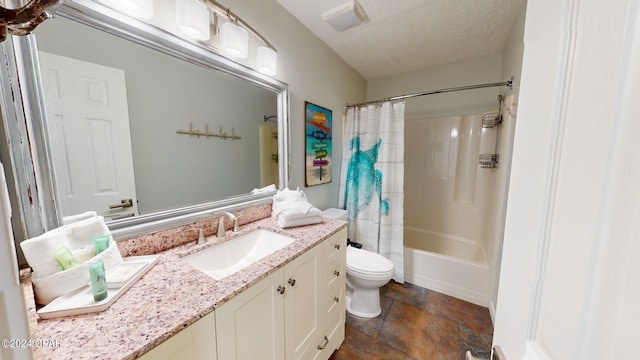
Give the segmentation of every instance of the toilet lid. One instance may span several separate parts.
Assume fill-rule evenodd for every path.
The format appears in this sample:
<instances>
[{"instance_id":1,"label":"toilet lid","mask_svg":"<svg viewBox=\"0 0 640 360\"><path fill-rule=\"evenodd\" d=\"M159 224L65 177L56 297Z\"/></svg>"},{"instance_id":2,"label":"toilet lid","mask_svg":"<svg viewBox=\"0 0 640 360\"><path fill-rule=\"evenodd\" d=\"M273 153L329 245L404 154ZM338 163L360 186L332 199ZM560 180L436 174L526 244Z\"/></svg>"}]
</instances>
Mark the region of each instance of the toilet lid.
<instances>
[{"instance_id":1,"label":"toilet lid","mask_svg":"<svg viewBox=\"0 0 640 360\"><path fill-rule=\"evenodd\" d=\"M347 246L347 250L346 259L347 267L362 272L368 272L373 273L388 272L393 270L393 263L388 259L378 254L364 250L355 248L351 246Z\"/></svg>"}]
</instances>

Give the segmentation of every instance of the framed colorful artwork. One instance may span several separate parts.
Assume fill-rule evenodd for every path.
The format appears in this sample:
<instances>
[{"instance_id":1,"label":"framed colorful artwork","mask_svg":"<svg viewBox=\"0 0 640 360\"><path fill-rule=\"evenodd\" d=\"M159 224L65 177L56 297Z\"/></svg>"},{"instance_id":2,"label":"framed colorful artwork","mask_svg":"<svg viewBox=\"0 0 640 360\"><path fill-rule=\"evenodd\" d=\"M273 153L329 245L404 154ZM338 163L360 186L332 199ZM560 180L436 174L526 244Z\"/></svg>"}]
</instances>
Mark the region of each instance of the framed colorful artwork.
<instances>
[{"instance_id":1,"label":"framed colorful artwork","mask_svg":"<svg viewBox=\"0 0 640 360\"><path fill-rule=\"evenodd\" d=\"M305 102L305 186L311 186L323 184L331 182L332 174L331 167L332 169L332 111L309 102Z\"/></svg>"}]
</instances>

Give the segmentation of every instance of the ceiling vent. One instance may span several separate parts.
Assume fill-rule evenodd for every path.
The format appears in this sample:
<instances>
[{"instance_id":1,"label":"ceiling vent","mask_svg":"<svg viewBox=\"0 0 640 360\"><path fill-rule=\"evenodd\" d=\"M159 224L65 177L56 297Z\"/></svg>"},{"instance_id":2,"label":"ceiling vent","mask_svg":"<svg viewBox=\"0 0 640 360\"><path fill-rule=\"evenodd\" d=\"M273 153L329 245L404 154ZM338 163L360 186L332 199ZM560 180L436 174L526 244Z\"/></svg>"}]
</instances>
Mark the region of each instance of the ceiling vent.
<instances>
[{"instance_id":1,"label":"ceiling vent","mask_svg":"<svg viewBox=\"0 0 640 360\"><path fill-rule=\"evenodd\" d=\"M343 31L361 24L369 20L367 15L361 5L355 0L353 0L328 11L323 14L323 18L337 31Z\"/></svg>"}]
</instances>

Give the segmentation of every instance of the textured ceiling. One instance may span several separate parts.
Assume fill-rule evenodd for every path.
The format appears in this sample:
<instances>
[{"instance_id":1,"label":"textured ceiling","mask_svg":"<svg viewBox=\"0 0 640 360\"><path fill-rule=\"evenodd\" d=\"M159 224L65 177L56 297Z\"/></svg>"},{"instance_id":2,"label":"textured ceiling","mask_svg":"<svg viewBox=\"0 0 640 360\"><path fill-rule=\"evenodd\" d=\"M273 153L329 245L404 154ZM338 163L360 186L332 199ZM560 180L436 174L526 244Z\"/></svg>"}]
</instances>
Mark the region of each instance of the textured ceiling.
<instances>
[{"instance_id":1,"label":"textured ceiling","mask_svg":"<svg viewBox=\"0 0 640 360\"><path fill-rule=\"evenodd\" d=\"M329 46L364 77L370 79L422 69L441 64L448 63L499 52L502 50L512 24L523 0L358 0L369 17L369 22L342 32L337 32L323 19L322 14L348 2L348 0L276 0L285 8Z\"/></svg>"}]
</instances>

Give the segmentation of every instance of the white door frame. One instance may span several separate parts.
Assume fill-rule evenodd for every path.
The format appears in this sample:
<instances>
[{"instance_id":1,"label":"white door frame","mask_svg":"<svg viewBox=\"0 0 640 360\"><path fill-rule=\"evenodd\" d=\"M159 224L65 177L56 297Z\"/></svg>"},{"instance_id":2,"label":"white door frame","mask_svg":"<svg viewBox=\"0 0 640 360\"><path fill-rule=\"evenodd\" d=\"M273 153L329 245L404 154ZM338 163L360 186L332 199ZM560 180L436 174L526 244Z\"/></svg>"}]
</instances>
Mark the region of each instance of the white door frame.
<instances>
[{"instance_id":1,"label":"white door frame","mask_svg":"<svg viewBox=\"0 0 640 360\"><path fill-rule=\"evenodd\" d=\"M640 167L637 163L640 150L640 128L638 120L640 91L640 0L624 0L606 2L587 0L536 0L527 3L522 75L507 213L494 338L494 344L501 347L507 359L605 359L631 358L634 322L628 316L640 312L631 305L640 298L640 287L632 274L639 273L634 257L640 256L639 235L640 197L636 196L640 182Z\"/></svg>"}]
</instances>

